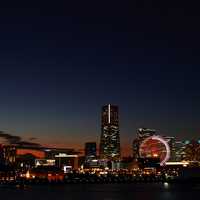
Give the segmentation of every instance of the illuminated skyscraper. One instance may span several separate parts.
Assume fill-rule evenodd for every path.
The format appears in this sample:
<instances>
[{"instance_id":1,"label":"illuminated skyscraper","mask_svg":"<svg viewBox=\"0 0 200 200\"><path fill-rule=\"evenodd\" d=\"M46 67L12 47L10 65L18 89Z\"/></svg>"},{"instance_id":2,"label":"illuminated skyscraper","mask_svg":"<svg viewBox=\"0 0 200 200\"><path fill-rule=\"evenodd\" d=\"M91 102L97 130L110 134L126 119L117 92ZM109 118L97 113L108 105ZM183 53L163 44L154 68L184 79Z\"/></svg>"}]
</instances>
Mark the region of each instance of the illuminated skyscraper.
<instances>
[{"instance_id":1,"label":"illuminated skyscraper","mask_svg":"<svg viewBox=\"0 0 200 200\"><path fill-rule=\"evenodd\" d=\"M116 161L120 159L120 144L119 125L119 117L118 106L110 105L111 104L104 106L102 109L101 135L100 144L100 158L103 159L107 159L112 161Z\"/></svg>"}]
</instances>

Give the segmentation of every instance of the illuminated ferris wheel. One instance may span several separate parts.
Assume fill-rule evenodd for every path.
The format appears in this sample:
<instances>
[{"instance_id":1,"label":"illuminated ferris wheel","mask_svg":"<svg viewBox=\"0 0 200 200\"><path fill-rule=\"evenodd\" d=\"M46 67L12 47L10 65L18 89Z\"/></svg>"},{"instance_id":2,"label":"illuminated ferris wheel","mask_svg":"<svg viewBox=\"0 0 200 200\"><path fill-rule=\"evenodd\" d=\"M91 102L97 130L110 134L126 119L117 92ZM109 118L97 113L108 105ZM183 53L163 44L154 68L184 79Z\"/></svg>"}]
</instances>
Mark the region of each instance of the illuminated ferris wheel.
<instances>
[{"instance_id":1,"label":"illuminated ferris wheel","mask_svg":"<svg viewBox=\"0 0 200 200\"><path fill-rule=\"evenodd\" d=\"M160 136L154 135L145 139L141 144L139 150L139 154L141 158L159 158L160 160L160 164L161 166L165 165L165 164L170 158L170 148L168 142Z\"/></svg>"}]
</instances>

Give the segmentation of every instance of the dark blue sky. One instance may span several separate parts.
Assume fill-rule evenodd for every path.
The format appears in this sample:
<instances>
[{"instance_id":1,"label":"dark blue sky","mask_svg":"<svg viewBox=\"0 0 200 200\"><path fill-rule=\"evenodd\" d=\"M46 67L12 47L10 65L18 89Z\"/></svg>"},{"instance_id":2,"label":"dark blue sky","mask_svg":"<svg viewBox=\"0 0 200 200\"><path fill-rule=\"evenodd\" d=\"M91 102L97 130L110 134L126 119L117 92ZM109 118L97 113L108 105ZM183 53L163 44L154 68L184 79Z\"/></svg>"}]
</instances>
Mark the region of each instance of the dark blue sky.
<instances>
[{"instance_id":1,"label":"dark blue sky","mask_svg":"<svg viewBox=\"0 0 200 200\"><path fill-rule=\"evenodd\" d=\"M158 129L161 134L177 136L179 138L199 138L200 101L199 58L200 32L199 23L200 17L195 5L173 3L156 1L134 1L88 2L82 1L67 3L63 1L56 2L50 1L39 2L35 1L14 2L1 4L0 16L0 129L25 137L38 137L38 142L54 144L65 146L83 146L83 143L89 140L98 140L100 135L100 116L101 106L108 103L118 104L120 108L120 118L121 136L123 143L131 144L131 140L135 137L136 129L141 126Z\"/></svg>"}]
</instances>

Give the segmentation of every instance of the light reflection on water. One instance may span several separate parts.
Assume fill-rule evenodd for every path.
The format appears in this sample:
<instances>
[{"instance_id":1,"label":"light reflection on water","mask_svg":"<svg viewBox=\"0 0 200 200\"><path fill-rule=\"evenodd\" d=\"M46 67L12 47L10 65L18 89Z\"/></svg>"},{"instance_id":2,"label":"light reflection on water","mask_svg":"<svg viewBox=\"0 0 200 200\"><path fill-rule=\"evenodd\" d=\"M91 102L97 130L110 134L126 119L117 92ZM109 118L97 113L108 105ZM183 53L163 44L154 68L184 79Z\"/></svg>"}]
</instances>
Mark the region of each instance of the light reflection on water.
<instances>
[{"instance_id":1,"label":"light reflection on water","mask_svg":"<svg viewBox=\"0 0 200 200\"><path fill-rule=\"evenodd\" d=\"M164 183L164 188L167 189L169 189L169 183L167 182Z\"/></svg>"},{"instance_id":2,"label":"light reflection on water","mask_svg":"<svg viewBox=\"0 0 200 200\"><path fill-rule=\"evenodd\" d=\"M25 190L17 188L0 188L0 193L1 199L9 200L13 199L18 200L18 199L23 200L84 200L125 200L144 200L180 200L178 199L185 200L189 198L194 195L200 195L200 186L198 185L193 186L189 185L178 185L167 183L147 183L149 184L141 183L135 184L81 184L53 186L35 186L26 188Z\"/></svg>"}]
</instances>

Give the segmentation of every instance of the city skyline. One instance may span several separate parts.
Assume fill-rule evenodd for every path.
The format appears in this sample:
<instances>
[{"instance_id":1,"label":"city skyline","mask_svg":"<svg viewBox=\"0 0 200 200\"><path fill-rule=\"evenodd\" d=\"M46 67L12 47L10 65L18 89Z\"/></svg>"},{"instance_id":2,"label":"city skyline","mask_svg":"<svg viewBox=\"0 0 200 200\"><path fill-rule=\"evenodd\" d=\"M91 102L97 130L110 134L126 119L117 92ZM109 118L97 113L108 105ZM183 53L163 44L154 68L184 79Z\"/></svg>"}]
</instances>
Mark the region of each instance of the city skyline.
<instances>
[{"instance_id":1,"label":"city skyline","mask_svg":"<svg viewBox=\"0 0 200 200\"><path fill-rule=\"evenodd\" d=\"M75 148L75 149L80 151L81 155L85 154L84 153L84 145L88 143L96 143L98 147L101 143L101 139L102 135L96 140L95 139L91 140L84 140L76 146L76 144L69 146L65 143L62 144L64 145L54 144L48 144L47 142L43 143L37 142L41 139L32 137L26 139L18 135L14 135L11 133L9 133L1 131L0 136L0 140L2 144L11 143L21 145L26 145L41 146L39 145L46 147ZM103 130L103 126L107 124L112 124L112 120L117 120L118 126L119 126L120 121L118 118L119 113L118 112L118 106L116 105L108 104L101 107L106 112L101 111L101 130ZM122 157L123 156L132 156L132 149L133 151L132 142L139 136L140 138L140 130L141 132L144 130L148 132L152 132L152 134L157 135L161 135L167 138L167 136L162 134L163 133L158 130L153 129L149 129L146 127L141 127L136 130L135 129L135 133L132 138L132 141L129 141L129 143L125 144L129 146L122 145L120 149ZM117 119L115 115L115 113L112 113L114 108L111 107L116 107L117 109ZM97 151L98 155L101 155L100 150L100 148L97 148ZM174 135L173 137L177 139L178 139L179 142L181 140ZM193 140L194 138L190 137L192 138L186 138L189 140ZM121 136L119 140L123 139ZM99 130L99 132L103 133L103 132ZM197 139L199 139L198 136ZM183 138L182 141L184 141Z\"/></svg>"},{"instance_id":2,"label":"city skyline","mask_svg":"<svg viewBox=\"0 0 200 200\"><path fill-rule=\"evenodd\" d=\"M81 0L72 1L62 0L57 1L47 0L10 0L0 2L0 193L3 200L8 199L33 200L37 199L60 200L64 199L83 200L111 200L177 199L185 200L195 195L200 195L199 185L200 181L200 44L200 17L199 6L196 2L188 1L172 1L150 0L107 1Z\"/></svg>"},{"instance_id":3,"label":"city skyline","mask_svg":"<svg viewBox=\"0 0 200 200\"><path fill-rule=\"evenodd\" d=\"M200 128L199 124L200 114L200 97L199 92L200 88L199 49L200 44L199 35L200 31L197 25L200 17L193 15L193 8L182 2L182 8L176 1L171 5L166 5L162 2L157 2L158 6L148 1L130 4L115 2L115 6L110 2L103 3L95 7L95 12L92 7L95 3L91 3L89 7L81 1L78 9L76 3L62 1L58 4L48 2L48 10L45 2L34 6L26 1L9 3L3 2L0 11L0 43L0 130L24 138L24 140L53 146L83 148L86 141L100 141L101 125L101 106L111 103L120 107L120 123L121 145L124 149L131 144L139 127L146 127L158 130L162 135L175 136L180 139L199 138Z\"/></svg>"},{"instance_id":4,"label":"city skyline","mask_svg":"<svg viewBox=\"0 0 200 200\"><path fill-rule=\"evenodd\" d=\"M79 149L83 154L84 148L84 143L87 142L94 141L98 143L96 144L100 144L100 136L99 136L101 131L100 130L101 126L99 121L97 127L98 125L99 130L97 130L96 135L98 136L94 137L94 136L88 139L82 140L79 144L79 142L71 144L69 142L57 143L48 143L44 138L42 143L41 140L42 142L41 138L35 138L34 135L30 135L25 137L22 136L21 141L26 143L31 143L40 144L44 146L55 147L66 147ZM137 136L137 132L138 126L137 128L133 133L130 141L126 143L122 134L121 140L123 141L121 151L122 149L122 155L131 155L132 153L132 147L131 147L133 139L135 139ZM19 134L12 134L16 132L15 131L11 133L12 132L6 132L5 130L5 134L9 134L14 137L21 137L21 135ZM174 136L179 139L181 140L187 139L191 140L195 138L193 137L183 137L185 138L178 137L175 135L171 135L169 136ZM159 134L163 135L162 131L158 130L157 129L157 134ZM6 138L1 136L0 136L0 141L4 141L1 139ZM197 135L196 139L200 138ZM140 126L140 128L145 128L141 126ZM99 151L98 147L97 150ZM101 117L102 116L98 117L101 118ZM146 125L145 127L147 127ZM4 131L3 132L4 134ZM166 133L165 134L166 136ZM68 141L68 138L67 139Z\"/></svg>"}]
</instances>

